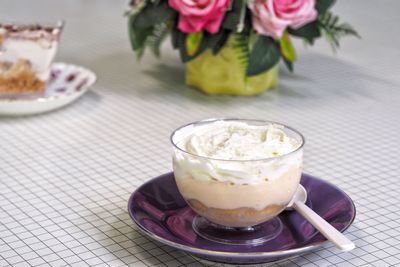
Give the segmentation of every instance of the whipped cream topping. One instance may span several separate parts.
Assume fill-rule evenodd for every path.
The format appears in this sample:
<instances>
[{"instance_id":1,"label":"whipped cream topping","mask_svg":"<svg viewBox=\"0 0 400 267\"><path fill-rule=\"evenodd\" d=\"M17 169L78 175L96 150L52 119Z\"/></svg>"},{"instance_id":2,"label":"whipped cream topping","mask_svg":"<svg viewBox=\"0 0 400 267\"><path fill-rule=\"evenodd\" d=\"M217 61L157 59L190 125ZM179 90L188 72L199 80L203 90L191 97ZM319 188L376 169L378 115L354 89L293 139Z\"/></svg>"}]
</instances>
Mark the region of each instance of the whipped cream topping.
<instances>
[{"instance_id":1,"label":"whipped cream topping","mask_svg":"<svg viewBox=\"0 0 400 267\"><path fill-rule=\"evenodd\" d=\"M218 121L218 122L197 127L195 131L186 138L183 142L184 149L190 153L201 156L208 157L215 159L232 160L252 160L263 159L283 155L293 151L299 146L297 140L286 135L281 125L273 125L259 126L251 125L241 122Z\"/></svg>"},{"instance_id":2,"label":"whipped cream topping","mask_svg":"<svg viewBox=\"0 0 400 267\"><path fill-rule=\"evenodd\" d=\"M237 184L254 184L276 179L280 177L291 168L301 168L302 162L302 150L285 157L278 157L289 153L297 149L301 144L298 140L286 134L281 125L266 125L258 126L236 121L218 121L198 126L194 126L183 130L181 134L176 137L179 138L178 146L189 154L180 151L176 151L174 160L176 176L183 177L189 175L195 179L208 180L215 180ZM195 155L201 156L206 158L196 157Z\"/></svg>"}]
</instances>

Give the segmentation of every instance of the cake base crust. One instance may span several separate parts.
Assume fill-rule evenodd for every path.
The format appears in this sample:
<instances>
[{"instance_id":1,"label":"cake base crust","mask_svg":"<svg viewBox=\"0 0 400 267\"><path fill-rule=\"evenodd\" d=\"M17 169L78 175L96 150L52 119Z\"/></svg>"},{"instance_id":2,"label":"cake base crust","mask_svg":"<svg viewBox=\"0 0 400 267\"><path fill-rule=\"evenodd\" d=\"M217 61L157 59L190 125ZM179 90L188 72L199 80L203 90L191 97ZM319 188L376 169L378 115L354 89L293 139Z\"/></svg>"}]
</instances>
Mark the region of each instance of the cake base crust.
<instances>
[{"instance_id":1,"label":"cake base crust","mask_svg":"<svg viewBox=\"0 0 400 267\"><path fill-rule=\"evenodd\" d=\"M9 62L0 62L0 93L12 94L25 93L31 93L44 91L46 86L45 82L37 78L35 74L29 61L21 59L13 64Z\"/></svg>"},{"instance_id":2,"label":"cake base crust","mask_svg":"<svg viewBox=\"0 0 400 267\"><path fill-rule=\"evenodd\" d=\"M194 199L186 200L192 208L200 215L205 217L212 222L220 225L232 227L242 227L253 226L264 222L274 217L279 213L284 210L285 206L283 205L270 205L261 210L257 210L252 208L245 207L233 209L224 209L208 207L203 204L199 201Z\"/></svg>"}]
</instances>

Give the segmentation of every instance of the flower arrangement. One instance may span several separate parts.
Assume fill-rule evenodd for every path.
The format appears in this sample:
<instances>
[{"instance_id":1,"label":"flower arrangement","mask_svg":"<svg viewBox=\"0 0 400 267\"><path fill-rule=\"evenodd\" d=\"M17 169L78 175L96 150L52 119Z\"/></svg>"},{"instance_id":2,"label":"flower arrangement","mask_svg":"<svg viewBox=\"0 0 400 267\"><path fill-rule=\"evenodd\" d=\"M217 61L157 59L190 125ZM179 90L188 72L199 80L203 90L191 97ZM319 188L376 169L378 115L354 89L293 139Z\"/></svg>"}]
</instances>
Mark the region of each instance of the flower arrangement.
<instances>
[{"instance_id":1,"label":"flower arrangement","mask_svg":"<svg viewBox=\"0 0 400 267\"><path fill-rule=\"evenodd\" d=\"M224 93L249 95L259 93L265 89L276 84L277 70L276 66L281 58L289 70L293 72L293 64L296 59L296 52L290 38L295 37L303 39L306 43L312 45L319 36L324 35L334 49L338 48L340 38L346 35L358 36L357 32L348 24L339 22L339 18L330 11L335 0L132 0L129 15L129 31L132 47L140 59L146 48L152 50L156 56L160 56L160 45L170 33L173 47L179 51L182 62L187 63L187 73L186 82L208 93Z\"/></svg>"}]
</instances>

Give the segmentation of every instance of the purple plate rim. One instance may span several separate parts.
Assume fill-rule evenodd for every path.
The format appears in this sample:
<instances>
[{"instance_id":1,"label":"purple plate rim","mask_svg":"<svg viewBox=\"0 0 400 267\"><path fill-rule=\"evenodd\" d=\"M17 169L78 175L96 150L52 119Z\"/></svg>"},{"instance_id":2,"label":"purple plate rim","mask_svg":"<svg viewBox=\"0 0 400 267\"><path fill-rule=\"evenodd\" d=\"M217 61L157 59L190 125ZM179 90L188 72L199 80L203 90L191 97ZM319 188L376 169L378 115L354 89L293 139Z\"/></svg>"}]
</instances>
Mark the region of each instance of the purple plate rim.
<instances>
[{"instance_id":1,"label":"purple plate rim","mask_svg":"<svg viewBox=\"0 0 400 267\"><path fill-rule=\"evenodd\" d=\"M158 236L154 234L142 226L134 217L130 208L132 206L134 194L140 190L141 188L150 183L154 180L167 175L173 175L173 172L168 172L153 178L139 186L131 195L128 201L127 209L130 216L133 222L138 226L139 230L147 236L159 242L172 247L182 250L186 252L193 253L198 255L215 256L226 256L234 258L246 257L246 256L258 258L271 257L282 257L300 254L310 251L330 242L329 240L321 241L315 244L293 249L273 251L274 252L228 252L218 251L196 248L189 246L184 245L173 242L166 239ZM349 195L342 190L337 186L327 181L305 173L302 173L302 175L306 175L314 179L322 181L337 190L344 194L350 201L352 205L354 211L353 216L349 222L340 232L343 232L349 228L353 223L357 214L356 207L353 200L351 199Z\"/></svg>"}]
</instances>

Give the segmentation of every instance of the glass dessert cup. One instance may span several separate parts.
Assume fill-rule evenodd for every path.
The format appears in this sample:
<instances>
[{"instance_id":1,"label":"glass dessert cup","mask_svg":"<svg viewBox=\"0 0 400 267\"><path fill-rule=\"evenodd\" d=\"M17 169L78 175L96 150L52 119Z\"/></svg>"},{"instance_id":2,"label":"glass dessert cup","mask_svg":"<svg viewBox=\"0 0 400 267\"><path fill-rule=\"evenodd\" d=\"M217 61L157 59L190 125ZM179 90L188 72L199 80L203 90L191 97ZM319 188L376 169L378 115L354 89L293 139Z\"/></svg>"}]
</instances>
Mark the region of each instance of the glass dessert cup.
<instances>
[{"instance_id":1,"label":"glass dessert cup","mask_svg":"<svg viewBox=\"0 0 400 267\"><path fill-rule=\"evenodd\" d=\"M277 216L285 209L294 195L299 184L301 175L304 138L299 132L287 126L273 122L257 120L223 119L213 119L191 123L175 130L170 137L173 147L173 165L175 180L181 194L188 204L197 214L193 224L194 231L202 237L216 242L239 245L255 245L264 243L276 237L282 229L282 224ZM285 135L296 141L296 147L286 154L251 160L224 159L201 156L188 151L182 143L184 139L195 131L197 127L222 121L222 122L238 122L245 123L250 126L265 126L270 125L279 126Z\"/></svg>"}]
</instances>

